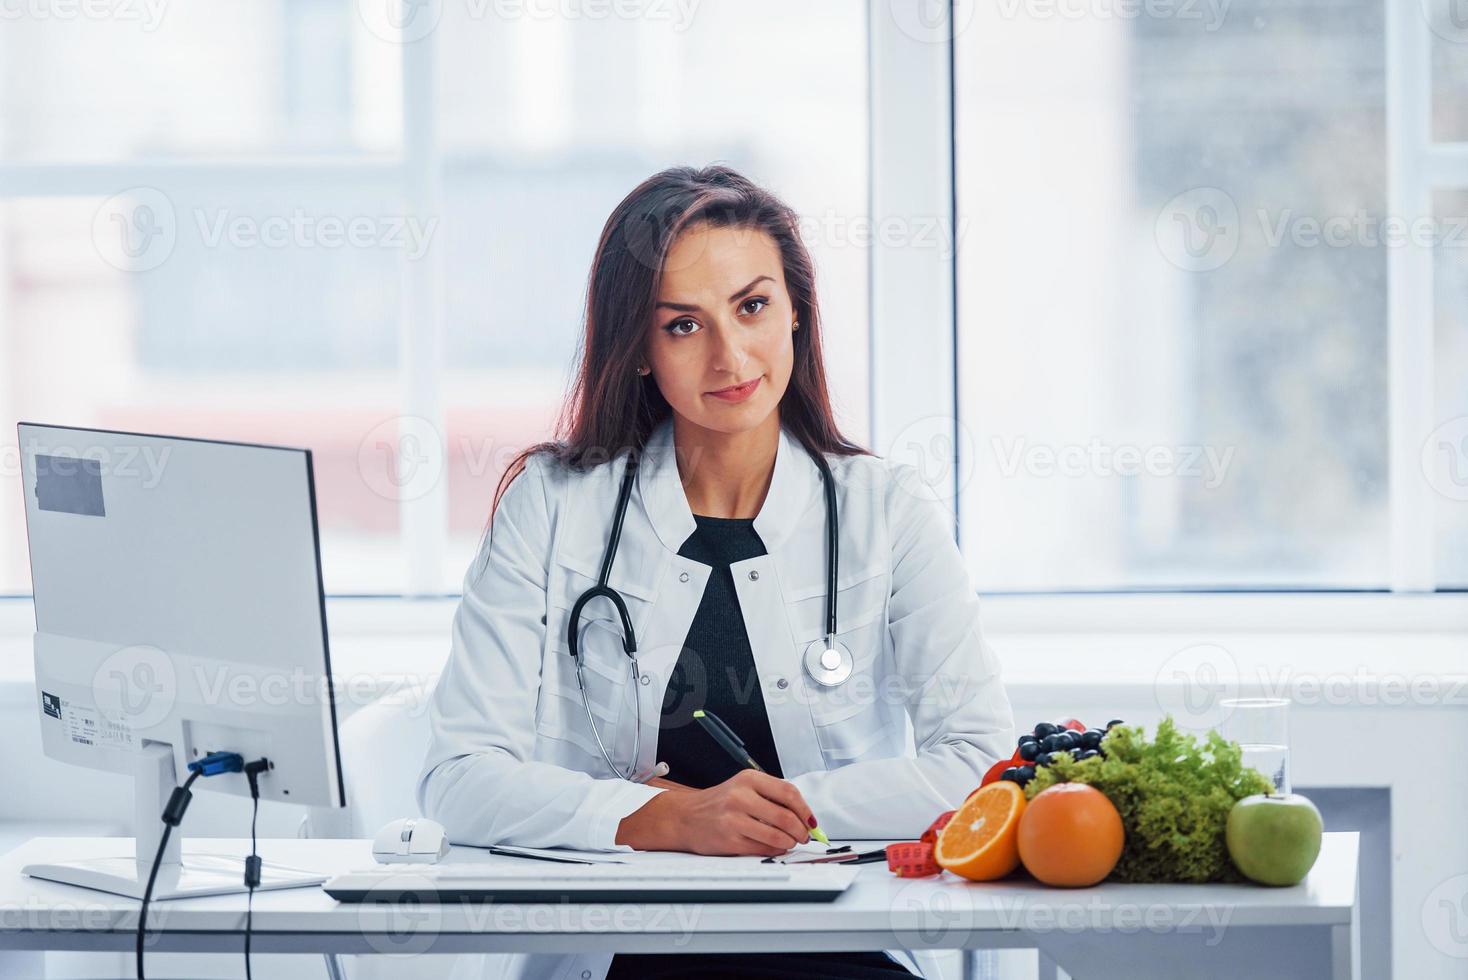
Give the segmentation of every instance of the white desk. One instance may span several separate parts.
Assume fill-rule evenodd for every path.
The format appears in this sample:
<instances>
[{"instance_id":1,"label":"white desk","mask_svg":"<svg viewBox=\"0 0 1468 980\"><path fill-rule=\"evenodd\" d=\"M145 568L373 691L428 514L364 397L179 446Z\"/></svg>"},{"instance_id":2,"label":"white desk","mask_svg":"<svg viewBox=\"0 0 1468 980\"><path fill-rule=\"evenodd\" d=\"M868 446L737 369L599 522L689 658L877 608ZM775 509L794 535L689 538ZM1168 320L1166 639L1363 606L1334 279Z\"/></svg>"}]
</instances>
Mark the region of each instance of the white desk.
<instances>
[{"instance_id":1,"label":"white desk","mask_svg":"<svg viewBox=\"0 0 1468 980\"><path fill-rule=\"evenodd\" d=\"M866 865L849 891L834 903L663 905L468 905L398 907L339 904L314 887L255 895L252 948L258 952L417 955L462 952L671 951L694 952L918 949L1038 948L1078 980L1227 977L1358 980L1357 834L1331 833L1308 880L1288 890L1253 886L1105 885L1083 890L1049 889L1026 879L975 885L946 874L936 879L898 880L881 865ZM135 942L137 902L22 876L19 867L36 861L126 853L130 838L37 838L0 858L0 977L41 977L41 950L129 950ZM155 903L149 910L151 952L214 952L239 958L246 898L238 895ZM367 840L262 840L263 858L333 873L372 866ZM194 838L188 851L242 854L248 841ZM485 852L458 848L450 859L474 860Z\"/></svg>"}]
</instances>

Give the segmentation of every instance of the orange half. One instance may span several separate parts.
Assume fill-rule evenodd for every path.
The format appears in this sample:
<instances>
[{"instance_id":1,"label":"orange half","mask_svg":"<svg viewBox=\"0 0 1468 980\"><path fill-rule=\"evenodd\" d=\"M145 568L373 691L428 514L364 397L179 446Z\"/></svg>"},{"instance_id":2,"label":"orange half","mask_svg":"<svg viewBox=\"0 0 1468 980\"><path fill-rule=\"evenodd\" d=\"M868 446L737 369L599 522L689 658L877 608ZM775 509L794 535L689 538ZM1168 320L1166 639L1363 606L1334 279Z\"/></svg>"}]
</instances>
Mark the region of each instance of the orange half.
<instances>
[{"instance_id":1,"label":"orange half","mask_svg":"<svg viewBox=\"0 0 1468 980\"><path fill-rule=\"evenodd\" d=\"M982 787L961 805L939 835L934 856L939 866L968 879L978 881L994 880L1010 874L1019 866L1018 828L1026 803L1023 789L1016 782L998 781Z\"/></svg>"}]
</instances>

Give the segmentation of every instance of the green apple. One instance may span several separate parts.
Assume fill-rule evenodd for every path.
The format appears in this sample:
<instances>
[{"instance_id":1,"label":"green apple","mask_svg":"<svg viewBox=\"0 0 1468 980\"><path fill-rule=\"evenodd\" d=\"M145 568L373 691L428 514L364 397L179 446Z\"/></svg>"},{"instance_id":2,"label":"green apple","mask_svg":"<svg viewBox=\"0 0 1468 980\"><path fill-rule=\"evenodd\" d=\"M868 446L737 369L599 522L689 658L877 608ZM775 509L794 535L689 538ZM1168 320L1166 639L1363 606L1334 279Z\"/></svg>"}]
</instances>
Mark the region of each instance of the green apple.
<instances>
[{"instance_id":1,"label":"green apple","mask_svg":"<svg viewBox=\"0 0 1468 980\"><path fill-rule=\"evenodd\" d=\"M1261 794L1240 799L1230 810L1226 824L1226 845L1233 863L1248 878L1260 884L1279 886L1293 885L1304 879L1315 863L1322 844L1323 822L1319 811L1308 798L1295 794Z\"/></svg>"}]
</instances>

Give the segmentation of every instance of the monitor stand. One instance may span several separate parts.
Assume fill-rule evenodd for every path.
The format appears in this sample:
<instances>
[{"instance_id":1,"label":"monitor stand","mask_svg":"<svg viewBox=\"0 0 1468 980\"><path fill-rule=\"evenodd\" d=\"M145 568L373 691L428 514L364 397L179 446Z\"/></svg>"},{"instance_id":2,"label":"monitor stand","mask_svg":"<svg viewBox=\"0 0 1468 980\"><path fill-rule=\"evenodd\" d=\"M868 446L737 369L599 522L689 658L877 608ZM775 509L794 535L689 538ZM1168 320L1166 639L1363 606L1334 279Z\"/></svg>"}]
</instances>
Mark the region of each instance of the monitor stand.
<instances>
[{"instance_id":1,"label":"monitor stand","mask_svg":"<svg viewBox=\"0 0 1468 980\"><path fill-rule=\"evenodd\" d=\"M135 772L134 854L82 859L68 862L25 865L21 873L30 876L141 900L164 827L161 817L176 784L172 746L165 743L147 742L138 754ZM179 828L175 828L164 851L151 899L158 900L247 892L243 879L245 854L191 853L184 856ZM330 876L264 862L257 891L321 885Z\"/></svg>"}]
</instances>

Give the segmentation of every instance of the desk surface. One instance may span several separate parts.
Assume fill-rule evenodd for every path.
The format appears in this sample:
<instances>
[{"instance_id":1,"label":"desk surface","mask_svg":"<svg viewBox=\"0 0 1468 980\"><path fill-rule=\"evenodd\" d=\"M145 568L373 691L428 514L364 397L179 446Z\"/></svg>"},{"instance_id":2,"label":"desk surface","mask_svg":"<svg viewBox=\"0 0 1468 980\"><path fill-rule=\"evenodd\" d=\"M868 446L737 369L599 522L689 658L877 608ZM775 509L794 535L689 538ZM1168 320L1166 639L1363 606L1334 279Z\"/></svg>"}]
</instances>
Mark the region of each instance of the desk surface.
<instances>
[{"instance_id":1,"label":"desk surface","mask_svg":"<svg viewBox=\"0 0 1468 980\"><path fill-rule=\"evenodd\" d=\"M848 949L1033 945L1003 938L1048 932L1217 932L1234 928L1351 926L1357 897L1357 833L1329 833L1310 877L1291 889L1243 885L1102 885L1086 889L1051 889L1022 876L996 883L970 883L946 874L933 879L898 879L882 865L864 865L849 891L835 902L778 904L456 905L414 907L339 904L316 887L255 894L252 926L259 951L400 952L405 928L435 951L567 951L572 948L634 950L668 948L668 937L719 936L718 945L732 948L757 935L764 949L829 949L834 936ZM36 838L0 858L0 949L128 949L138 920L136 901L24 876L19 869L27 863L131 853L131 838ZM233 949L244 924L244 895L155 902L150 910L150 930L159 932L156 950ZM372 867L368 840L261 840L259 850L264 859L332 874ZM185 853L244 854L249 842L229 839L186 840ZM458 847L447 860L465 862L491 859L485 851Z\"/></svg>"}]
</instances>

